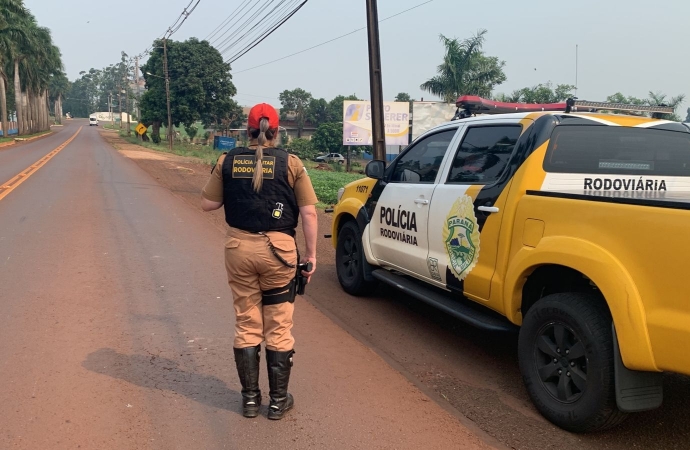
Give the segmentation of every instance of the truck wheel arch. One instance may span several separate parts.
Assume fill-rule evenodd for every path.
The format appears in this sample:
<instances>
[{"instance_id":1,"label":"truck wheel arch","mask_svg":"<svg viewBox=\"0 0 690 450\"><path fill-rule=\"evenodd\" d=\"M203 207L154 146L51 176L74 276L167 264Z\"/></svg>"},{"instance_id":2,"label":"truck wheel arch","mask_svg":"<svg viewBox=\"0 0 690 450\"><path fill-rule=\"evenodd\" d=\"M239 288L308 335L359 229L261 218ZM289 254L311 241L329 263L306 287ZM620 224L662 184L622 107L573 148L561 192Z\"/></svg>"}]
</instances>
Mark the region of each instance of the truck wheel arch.
<instances>
[{"instance_id":1,"label":"truck wheel arch","mask_svg":"<svg viewBox=\"0 0 690 450\"><path fill-rule=\"evenodd\" d=\"M635 370L658 371L653 355L647 328L645 311L634 281L620 262L612 254L588 241L562 236L555 236L542 239L536 248L521 248L512 257L506 274L503 295L506 315L513 323L522 324L523 313L543 295L533 293L540 277L548 275L563 277L563 293L568 289L585 290L586 283L599 290L611 313L618 335L621 348L621 355L627 368ZM562 280L550 283L551 289Z\"/></svg>"}]
</instances>

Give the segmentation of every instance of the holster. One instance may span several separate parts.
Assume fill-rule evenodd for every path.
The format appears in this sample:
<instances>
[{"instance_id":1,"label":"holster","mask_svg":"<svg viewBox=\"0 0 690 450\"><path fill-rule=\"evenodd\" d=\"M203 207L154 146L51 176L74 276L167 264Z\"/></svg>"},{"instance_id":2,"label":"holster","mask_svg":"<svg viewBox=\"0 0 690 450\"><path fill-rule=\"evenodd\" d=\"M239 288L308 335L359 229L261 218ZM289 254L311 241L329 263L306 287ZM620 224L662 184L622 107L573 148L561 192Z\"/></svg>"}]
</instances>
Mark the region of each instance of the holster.
<instances>
[{"instance_id":1,"label":"holster","mask_svg":"<svg viewBox=\"0 0 690 450\"><path fill-rule=\"evenodd\" d=\"M278 305L287 302L294 303L296 296L296 279L292 279L289 284L283 287L262 292L262 302L264 306L269 305Z\"/></svg>"}]
</instances>

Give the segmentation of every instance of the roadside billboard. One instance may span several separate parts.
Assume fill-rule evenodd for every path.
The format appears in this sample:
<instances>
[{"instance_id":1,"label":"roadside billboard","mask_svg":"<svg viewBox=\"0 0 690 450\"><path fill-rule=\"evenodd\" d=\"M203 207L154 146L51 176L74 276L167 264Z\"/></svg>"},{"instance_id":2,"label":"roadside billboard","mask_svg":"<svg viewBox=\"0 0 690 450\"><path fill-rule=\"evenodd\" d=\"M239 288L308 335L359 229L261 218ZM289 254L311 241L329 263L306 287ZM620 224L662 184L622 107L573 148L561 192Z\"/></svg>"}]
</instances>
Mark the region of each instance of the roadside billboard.
<instances>
[{"instance_id":1,"label":"roadside billboard","mask_svg":"<svg viewBox=\"0 0 690 450\"><path fill-rule=\"evenodd\" d=\"M456 113L457 107L453 104L438 102L413 102L413 111L412 138L413 140L425 132L436 126L450 121Z\"/></svg>"},{"instance_id":2,"label":"roadside billboard","mask_svg":"<svg viewBox=\"0 0 690 450\"><path fill-rule=\"evenodd\" d=\"M373 145L371 118L371 103L367 101L345 101L343 105L343 146ZM409 144L409 102L384 102L385 141L387 146L405 146Z\"/></svg>"}]
</instances>

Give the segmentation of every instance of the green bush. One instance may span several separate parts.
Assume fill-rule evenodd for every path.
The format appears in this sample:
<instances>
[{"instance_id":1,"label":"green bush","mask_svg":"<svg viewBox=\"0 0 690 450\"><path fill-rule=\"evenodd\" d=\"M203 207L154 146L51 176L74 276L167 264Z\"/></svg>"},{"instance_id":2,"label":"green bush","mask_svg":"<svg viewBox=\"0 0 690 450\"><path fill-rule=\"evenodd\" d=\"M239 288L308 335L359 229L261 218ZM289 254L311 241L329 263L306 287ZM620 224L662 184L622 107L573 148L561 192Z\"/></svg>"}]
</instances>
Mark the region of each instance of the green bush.
<instances>
[{"instance_id":1,"label":"green bush","mask_svg":"<svg viewBox=\"0 0 690 450\"><path fill-rule=\"evenodd\" d=\"M317 153L311 141L307 139L301 138L295 138L285 146L289 152L294 154L303 160L310 160L314 158Z\"/></svg>"},{"instance_id":2,"label":"green bush","mask_svg":"<svg viewBox=\"0 0 690 450\"><path fill-rule=\"evenodd\" d=\"M192 125L189 127L185 127L185 130L191 142L192 141L193 141L197 134L199 129L198 128L196 125Z\"/></svg>"},{"instance_id":3,"label":"green bush","mask_svg":"<svg viewBox=\"0 0 690 450\"><path fill-rule=\"evenodd\" d=\"M160 135L158 134L152 134L152 139L153 143L158 144L160 144L161 140Z\"/></svg>"}]
</instances>

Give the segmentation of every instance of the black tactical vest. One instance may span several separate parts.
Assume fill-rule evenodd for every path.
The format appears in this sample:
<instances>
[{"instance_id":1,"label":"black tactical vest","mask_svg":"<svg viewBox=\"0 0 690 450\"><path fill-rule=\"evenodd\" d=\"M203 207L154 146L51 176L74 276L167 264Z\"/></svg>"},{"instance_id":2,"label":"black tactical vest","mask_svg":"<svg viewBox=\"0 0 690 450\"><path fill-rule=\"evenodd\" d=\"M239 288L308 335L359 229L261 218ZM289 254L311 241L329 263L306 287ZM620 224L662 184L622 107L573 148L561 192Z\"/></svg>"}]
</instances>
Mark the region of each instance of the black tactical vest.
<instances>
[{"instance_id":1,"label":"black tactical vest","mask_svg":"<svg viewBox=\"0 0 690 450\"><path fill-rule=\"evenodd\" d=\"M288 180L288 152L282 149L264 147L262 160L264 176L262 189L258 193L251 187L256 163L255 151L247 148L239 147L228 152L222 165L223 195L226 222L232 227L251 232L281 231L294 236L298 221L299 209L294 191Z\"/></svg>"}]
</instances>

